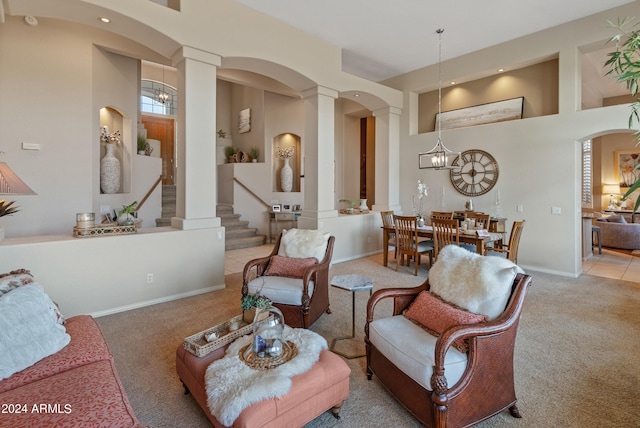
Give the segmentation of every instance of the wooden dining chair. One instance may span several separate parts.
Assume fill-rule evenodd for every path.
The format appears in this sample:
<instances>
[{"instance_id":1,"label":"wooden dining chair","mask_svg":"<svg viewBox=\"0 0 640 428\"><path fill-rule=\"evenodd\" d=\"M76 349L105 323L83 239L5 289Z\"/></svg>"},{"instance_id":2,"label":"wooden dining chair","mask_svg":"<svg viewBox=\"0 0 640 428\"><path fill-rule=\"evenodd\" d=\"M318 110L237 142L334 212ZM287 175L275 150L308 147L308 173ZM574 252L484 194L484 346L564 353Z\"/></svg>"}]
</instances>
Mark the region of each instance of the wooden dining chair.
<instances>
[{"instance_id":1,"label":"wooden dining chair","mask_svg":"<svg viewBox=\"0 0 640 428\"><path fill-rule=\"evenodd\" d=\"M459 246L459 232L458 221L452 218L450 219L442 219L432 218L433 237L434 245L434 257L437 261L439 251L447 245L451 244Z\"/></svg>"},{"instance_id":2,"label":"wooden dining chair","mask_svg":"<svg viewBox=\"0 0 640 428\"><path fill-rule=\"evenodd\" d=\"M454 212L446 212L432 211L431 214L431 219L453 219L454 217Z\"/></svg>"},{"instance_id":3,"label":"wooden dining chair","mask_svg":"<svg viewBox=\"0 0 640 428\"><path fill-rule=\"evenodd\" d=\"M490 256L501 256L506 258L517 264L518 252L520 238L525 224L525 220L520 221L515 221L513 224L508 244L502 244L498 246L488 247L485 251L485 255Z\"/></svg>"},{"instance_id":4,"label":"wooden dining chair","mask_svg":"<svg viewBox=\"0 0 640 428\"><path fill-rule=\"evenodd\" d=\"M382 219L383 227L395 227L394 211L382 211L380 212ZM394 259L397 259L397 242L396 237L394 232L388 232L388 245L393 246L394 248ZM388 251L388 248L384 250Z\"/></svg>"},{"instance_id":5,"label":"wooden dining chair","mask_svg":"<svg viewBox=\"0 0 640 428\"><path fill-rule=\"evenodd\" d=\"M466 213L467 219L475 219L476 221L476 226L480 221L483 225L483 229L484 229L488 230L490 225L490 219L491 215L489 214L484 213L480 212L468 212Z\"/></svg>"},{"instance_id":6,"label":"wooden dining chair","mask_svg":"<svg viewBox=\"0 0 640 428\"><path fill-rule=\"evenodd\" d=\"M428 241L420 240L418 236L417 221L416 216L395 216L395 231L397 246L397 257L396 272L400 265L404 265L404 256L407 255L407 265L408 267L412 258L415 264L415 269L414 276L417 276L418 269L421 259L422 254L428 253L430 264L432 266L434 249L433 245Z\"/></svg>"}]
</instances>

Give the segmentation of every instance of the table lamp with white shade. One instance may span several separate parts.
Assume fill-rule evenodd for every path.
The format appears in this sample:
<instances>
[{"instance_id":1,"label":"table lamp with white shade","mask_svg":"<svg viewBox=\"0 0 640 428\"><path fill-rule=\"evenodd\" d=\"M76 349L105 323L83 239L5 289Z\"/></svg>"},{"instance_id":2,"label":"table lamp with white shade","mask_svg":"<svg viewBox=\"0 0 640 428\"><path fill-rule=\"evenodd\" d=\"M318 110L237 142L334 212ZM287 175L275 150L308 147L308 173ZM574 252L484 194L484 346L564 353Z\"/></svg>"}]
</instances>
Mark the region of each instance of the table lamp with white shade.
<instances>
[{"instance_id":1,"label":"table lamp with white shade","mask_svg":"<svg viewBox=\"0 0 640 428\"><path fill-rule=\"evenodd\" d=\"M35 195L36 193L23 181L15 173L5 162L0 162L0 195ZM4 199L0 199L0 218L6 215L10 215L14 213L18 212L18 207L14 205L15 201L8 202ZM0 225L0 241L4 239L5 234L4 229Z\"/></svg>"},{"instance_id":2,"label":"table lamp with white shade","mask_svg":"<svg viewBox=\"0 0 640 428\"><path fill-rule=\"evenodd\" d=\"M611 210L615 210L616 208L613 196L615 195L619 195L621 191L620 190L620 185L618 184L603 184L603 185L602 193L605 195L609 194L610 198L608 209Z\"/></svg>"}]
</instances>

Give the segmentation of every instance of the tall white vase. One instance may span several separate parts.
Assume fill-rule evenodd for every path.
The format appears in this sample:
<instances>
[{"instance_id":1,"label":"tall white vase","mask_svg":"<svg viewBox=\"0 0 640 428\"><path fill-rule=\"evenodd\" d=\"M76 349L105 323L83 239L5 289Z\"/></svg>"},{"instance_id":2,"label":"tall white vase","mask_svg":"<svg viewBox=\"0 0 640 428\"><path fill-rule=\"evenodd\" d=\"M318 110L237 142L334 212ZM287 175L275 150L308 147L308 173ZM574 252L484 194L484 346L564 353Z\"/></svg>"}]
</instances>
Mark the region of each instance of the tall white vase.
<instances>
[{"instance_id":1,"label":"tall white vase","mask_svg":"<svg viewBox=\"0 0 640 428\"><path fill-rule=\"evenodd\" d=\"M289 164L289 158L284 158L285 163L281 171L281 188L283 192L291 192L293 185L293 173L292 169Z\"/></svg>"},{"instance_id":2,"label":"tall white vase","mask_svg":"<svg viewBox=\"0 0 640 428\"><path fill-rule=\"evenodd\" d=\"M108 194L113 194L118 192L120 188L120 176L121 170L119 161L115 156L113 152L114 148L112 144L106 144L106 153L100 162L100 186L103 193Z\"/></svg>"}]
</instances>

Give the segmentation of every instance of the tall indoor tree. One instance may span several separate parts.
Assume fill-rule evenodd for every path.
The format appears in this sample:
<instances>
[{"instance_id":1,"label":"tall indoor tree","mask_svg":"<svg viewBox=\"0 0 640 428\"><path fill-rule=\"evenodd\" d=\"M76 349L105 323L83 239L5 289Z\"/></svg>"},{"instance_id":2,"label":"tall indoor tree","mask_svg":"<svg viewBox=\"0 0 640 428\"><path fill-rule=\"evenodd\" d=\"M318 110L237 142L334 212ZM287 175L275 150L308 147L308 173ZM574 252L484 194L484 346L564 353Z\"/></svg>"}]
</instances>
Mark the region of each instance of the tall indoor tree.
<instances>
[{"instance_id":1,"label":"tall indoor tree","mask_svg":"<svg viewBox=\"0 0 640 428\"><path fill-rule=\"evenodd\" d=\"M606 74L614 76L619 82L624 82L627 88L630 92L634 100L631 105L631 111L628 123L629 129L633 128L634 123L640 124L640 101L638 98L638 91L640 76L640 31L638 22L632 25L634 18L626 18L614 23L609 20L609 25L617 30L617 34L612 37L608 43L615 43L616 50L608 54L608 58L604 66L608 70ZM632 193L640 188L640 178L627 190L622 199L627 199ZM640 145L640 130L635 132L636 145ZM640 197L635 201L634 214L640 206ZM635 166L636 169L640 169L640 163Z\"/></svg>"}]
</instances>

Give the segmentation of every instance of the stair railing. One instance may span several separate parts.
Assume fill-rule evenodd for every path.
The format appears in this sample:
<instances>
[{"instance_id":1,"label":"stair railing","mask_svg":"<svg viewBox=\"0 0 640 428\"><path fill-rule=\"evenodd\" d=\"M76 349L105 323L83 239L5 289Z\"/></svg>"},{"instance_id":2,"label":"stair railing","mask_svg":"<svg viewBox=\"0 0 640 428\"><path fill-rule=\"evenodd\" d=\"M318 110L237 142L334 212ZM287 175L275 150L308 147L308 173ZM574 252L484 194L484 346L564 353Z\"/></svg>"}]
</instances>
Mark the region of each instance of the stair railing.
<instances>
[{"instance_id":1,"label":"stair railing","mask_svg":"<svg viewBox=\"0 0 640 428\"><path fill-rule=\"evenodd\" d=\"M156 188L161 182L163 178L162 174L159 177L151 187L137 206L135 210L135 211L139 211L139 210L150 196Z\"/></svg>"},{"instance_id":2,"label":"stair railing","mask_svg":"<svg viewBox=\"0 0 640 428\"><path fill-rule=\"evenodd\" d=\"M238 184L257 200L263 204L263 205L269 209L271 208L271 205L266 202L262 199L253 191L236 177L234 177L234 182L238 183Z\"/></svg>"}]
</instances>

